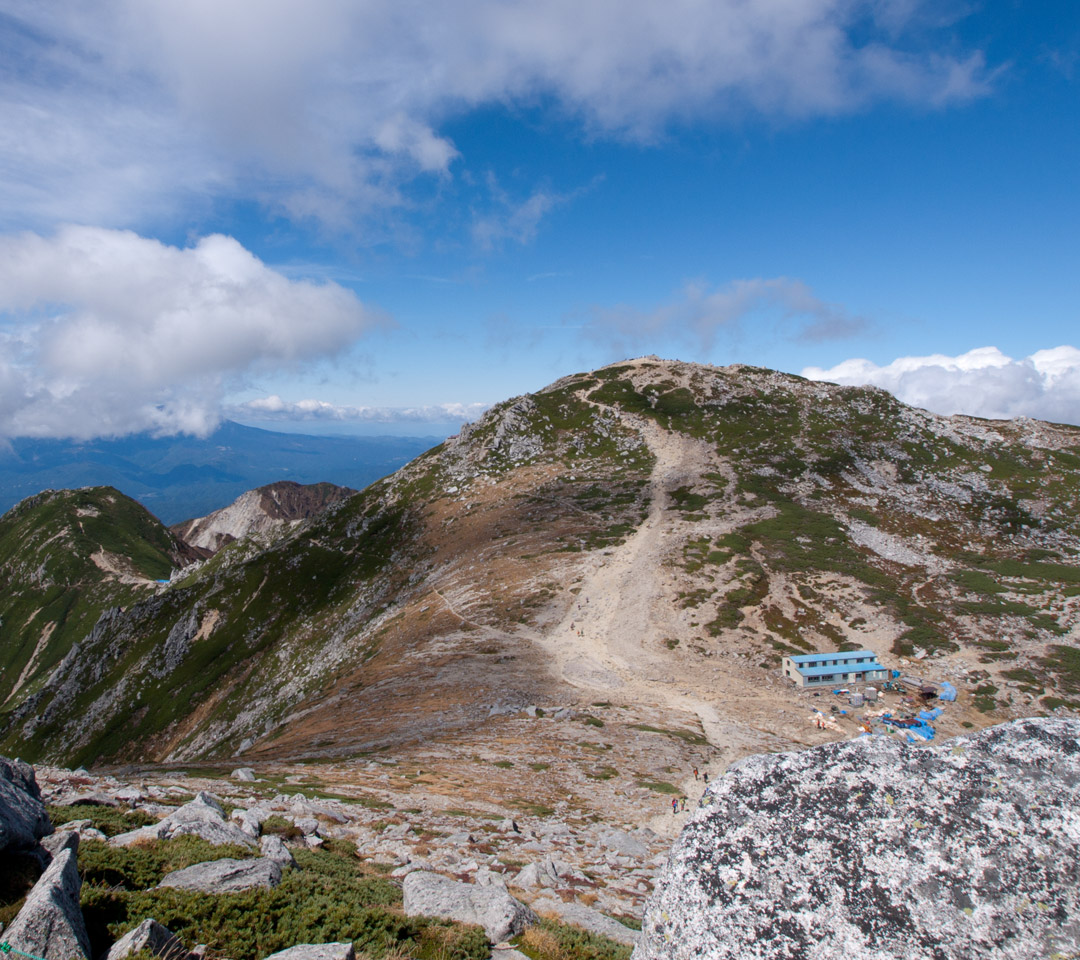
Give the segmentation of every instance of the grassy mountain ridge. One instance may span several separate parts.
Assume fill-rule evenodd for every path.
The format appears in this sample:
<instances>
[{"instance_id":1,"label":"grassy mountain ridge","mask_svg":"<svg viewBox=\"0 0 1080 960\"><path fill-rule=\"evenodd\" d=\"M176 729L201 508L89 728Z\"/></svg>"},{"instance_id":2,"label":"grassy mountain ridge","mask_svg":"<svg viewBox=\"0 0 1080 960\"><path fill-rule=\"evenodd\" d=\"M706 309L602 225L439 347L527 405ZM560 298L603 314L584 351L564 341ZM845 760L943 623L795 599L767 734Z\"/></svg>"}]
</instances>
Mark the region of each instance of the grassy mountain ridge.
<instances>
[{"instance_id":1,"label":"grassy mountain ridge","mask_svg":"<svg viewBox=\"0 0 1080 960\"><path fill-rule=\"evenodd\" d=\"M92 629L107 609L134 602L154 589L155 583L192 559L184 544L171 535L147 510L111 487L45 492L24 500L0 518L0 703L35 693L53 667Z\"/></svg>"},{"instance_id":2,"label":"grassy mountain ridge","mask_svg":"<svg viewBox=\"0 0 1080 960\"><path fill-rule=\"evenodd\" d=\"M81 645L81 658L57 666L33 698L12 698L0 716L0 746L34 756L195 758L333 755L479 727L501 714L541 700L653 702L696 717L713 743L763 735L801 743L802 724L759 692L784 653L869 646L893 664L918 655L926 669L967 679L977 720L1080 706L1080 513L1080 428L1029 421L994 422L915 411L878 389L844 388L749 367L718 368L646 358L564 378L538 393L509 400L394 474L275 539L235 541L162 592L109 617Z\"/></svg>"}]
</instances>

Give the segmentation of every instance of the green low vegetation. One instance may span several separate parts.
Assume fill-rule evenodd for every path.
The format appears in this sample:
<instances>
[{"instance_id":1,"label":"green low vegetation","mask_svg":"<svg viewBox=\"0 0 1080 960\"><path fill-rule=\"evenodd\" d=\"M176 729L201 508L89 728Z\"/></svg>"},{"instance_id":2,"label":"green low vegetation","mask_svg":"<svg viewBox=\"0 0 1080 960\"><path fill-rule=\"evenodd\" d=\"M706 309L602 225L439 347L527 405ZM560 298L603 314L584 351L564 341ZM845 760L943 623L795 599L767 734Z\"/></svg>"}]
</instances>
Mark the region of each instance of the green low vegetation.
<instances>
[{"instance_id":1,"label":"green low vegetation","mask_svg":"<svg viewBox=\"0 0 1080 960\"><path fill-rule=\"evenodd\" d=\"M47 807L51 823L56 827L73 820L92 820L93 826L109 837L157 822L156 819L143 811L112 807L96 804L75 804L70 806L59 806L51 805Z\"/></svg>"},{"instance_id":2,"label":"green low vegetation","mask_svg":"<svg viewBox=\"0 0 1080 960\"><path fill-rule=\"evenodd\" d=\"M681 795L682 791L674 785L665 781L646 779L636 781L636 785L641 788L650 790L664 794Z\"/></svg>"},{"instance_id":3,"label":"green low vegetation","mask_svg":"<svg viewBox=\"0 0 1080 960\"><path fill-rule=\"evenodd\" d=\"M538 924L527 929L525 933L513 941L514 946L532 960L628 960L633 948L615 942L605 937L590 933L573 926L569 926L548 918L542 918Z\"/></svg>"},{"instance_id":4,"label":"green low vegetation","mask_svg":"<svg viewBox=\"0 0 1080 960\"><path fill-rule=\"evenodd\" d=\"M214 846L192 835L115 848L98 841L85 841L79 846L78 863L83 882L81 900L94 957L103 955L114 941L149 916L175 933L188 948L206 943L212 955L241 960L255 960L299 943L352 941L360 958L399 960L487 960L492 955L482 928L429 918L406 918L399 884L384 875L384 867L358 860L351 842L331 840L318 850L294 849L297 868L286 870L278 888L209 895L157 886L167 873L198 863L227 857L243 859L259 855L245 846ZM629 947L546 918L531 935L521 939L521 949L536 960L627 960ZM35 859L5 852L0 858L0 923L10 923L42 869ZM55 824L84 818L111 836L141 824L147 815L96 805L48 808ZM270 817L263 826L275 827L280 817Z\"/></svg>"},{"instance_id":5,"label":"green low vegetation","mask_svg":"<svg viewBox=\"0 0 1080 960\"><path fill-rule=\"evenodd\" d=\"M1049 671L1058 689L1068 694L1080 694L1080 650L1075 647L1063 645L1054 645L1042 661L1042 665Z\"/></svg>"},{"instance_id":6,"label":"green low vegetation","mask_svg":"<svg viewBox=\"0 0 1080 960\"><path fill-rule=\"evenodd\" d=\"M997 706L995 695L999 692L997 687L992 684L982 684L973 691L973 704L976 709L982 712L987 713L992 712Z\"/></svg>"},{"instance_id":7,"label":"green low vegetation","mask_svg":"<svg viewBox=\"0 0 1080 960\"><path fill-rule=\"evenodd\" d=\"M689 743L697 745L707 745L709 741L703 734L696 733L689 731L661 728L647 724L631 724L632 729L664 735L677 738Z\"/></svg>"},{"instance_id":8,"label":"green low vegetation","mask_svg":"<svg viewBox=\"0 0 1080 960\"><path fill-rule=\"evenodd\" d=\"M351 845L331 843L319 851L296 851L297 869L287 870L279 887L215 895L149 886L161 880L162 871L225 855L251 855L247 851L222 848L203 849L195 838L185 837L151 844L137 850L123 850L92 842L82 845L78 856L84 877L82 904L95 956L147 916L155 918L178 936L188 947L205 942L213 954L241 960L254 960L298 943L352 941L359 954L377 958L406 954L425 960L486 960L491 954L480 928L402 915L399 886L357 861Z\"/></svg>"}]
</instances>

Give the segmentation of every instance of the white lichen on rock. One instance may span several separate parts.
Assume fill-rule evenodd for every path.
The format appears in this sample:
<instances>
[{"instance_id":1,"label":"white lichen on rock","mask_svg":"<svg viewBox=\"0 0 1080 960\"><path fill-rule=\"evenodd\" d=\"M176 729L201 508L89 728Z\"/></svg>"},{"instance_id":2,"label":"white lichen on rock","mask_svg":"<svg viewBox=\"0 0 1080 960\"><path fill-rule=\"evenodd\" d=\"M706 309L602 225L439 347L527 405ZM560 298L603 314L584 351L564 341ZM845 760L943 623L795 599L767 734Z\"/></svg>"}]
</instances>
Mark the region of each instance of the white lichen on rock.
<instances>
[{"instance_id":1,"label":"white lichen on rock","mask_svg":"<svg viewBox=\"0 0 1080 960\"><path fill-rule=\"evenodd\" d=\"M931 958L1023 958L1075 954L1080 948L1080 862L1075 855L1080 836L1080 721L1028 718L928 747L908 747L887 737L867 737L799 752L746 758L709 786L714 800L684 828L646 914L636 960L786 958L912 960Z\"/></svg>"}]
</instances>

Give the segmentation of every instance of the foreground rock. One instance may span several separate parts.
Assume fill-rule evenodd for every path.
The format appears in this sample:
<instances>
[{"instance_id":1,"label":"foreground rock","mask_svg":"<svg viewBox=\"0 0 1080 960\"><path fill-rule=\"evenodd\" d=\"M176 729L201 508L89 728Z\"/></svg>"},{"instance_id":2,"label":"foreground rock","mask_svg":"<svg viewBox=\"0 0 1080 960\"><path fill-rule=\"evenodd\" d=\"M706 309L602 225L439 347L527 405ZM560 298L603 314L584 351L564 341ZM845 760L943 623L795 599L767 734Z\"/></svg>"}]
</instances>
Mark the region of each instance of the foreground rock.
<instances>
[{"instance_id":1,"label":"foreground rock","mask_svg":"<svg viewBox=\"0 0 1080 960\"><path fill-rule=\"evenodd\" d=\"M105 960L123 960L130 955L144 950L157 957L165 957L169 960L186 960L188 953L177 936L153 919L146 919L118 940L109 950Z\"/></svg>"},{"instance_id":2,"label":"foreground rock","mask_svg":"<svg viewBox=\"0 0 1080 960\"><path fill-rule=\"evenodd\" d=\"M31 848L43 837L53 831L42 800L33 768L24 762L0 757L0 850Z\"/></svg>"},{"instance_id":3,"label":"foreground rock","mask_svg":"<svg viewBox=\"0 0 1080 960\"><path fill-rule=\"evenodd\" d=\"M403 883L404 909L407 916L437 917L482 926L490 942L498 943L517 935L537 920L535 913L499 886L480 886L456 881L440 875L424 871L415 871L406 876Z\"/></svg>"},{"instance_id":4,"label":"foreground rock","mask_svg":"<svg viewBox=\"0 0 1080 960\"><path fill-rule=\"evenodd\" d=\"M1019 720L929 747L908 747L886 737L867 737L795 753L749 757L711 785L716 804L698 812L682 833L646 914L634 960L811 957L817 960L922 960L926 958L1022 958L1076 955L1080 948L1080 862L1075 853L1080 831L1080 721L1057 719Z\"/></svg>"},{"instance_id":5,"label":"foreground rock","mask_svg":"<svg viewBox=\"0 0 1080 960\"><path fill-rule=\"evenodd\" d=\"M256 888L271 888L280 884L282 873L280 865L274 861L264 858L245 860L226 858L198 864L167 874L158 886L214 893L234 892Z\"/></svg>"},{"instance_id":6,"label":"foreground rock","mask_svg":"<svg viewBox=\"0 0 1080 960\"><path fill-rule=\"evenodd\" d=\"M334 942L325 944L307 944L297 945L270 955L264 960L355 960L356 956L352 942Z\"/></svg>"},{"instance_id":7,"label":"foreground rock","mask_svg":"<svg viewBox=\"0 0 1080 960\"><path fill-rule=\"evenodd\" d=\"M90 944L80 906L81 881L77 871L75 850L69 848L60 851L32 889L17 917L4 932L4 940L15 949L51 960L70 960L90 957Z\"/></svg>"}]
</instances>

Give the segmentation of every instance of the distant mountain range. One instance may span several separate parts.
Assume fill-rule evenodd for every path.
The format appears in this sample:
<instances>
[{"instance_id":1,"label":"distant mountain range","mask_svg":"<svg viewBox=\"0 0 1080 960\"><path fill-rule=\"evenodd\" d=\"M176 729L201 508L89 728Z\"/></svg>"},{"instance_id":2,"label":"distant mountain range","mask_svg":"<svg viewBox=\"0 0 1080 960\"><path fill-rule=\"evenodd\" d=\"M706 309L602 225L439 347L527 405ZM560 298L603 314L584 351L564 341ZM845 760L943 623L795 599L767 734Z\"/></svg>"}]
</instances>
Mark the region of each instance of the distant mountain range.
<instances>
[{"instance_id":1,"label":"distant mountain range","mask_svg":"<svg viewBox=\"0 0 1080 960\"><path fill-rule=\"evenodd\" d=\"M248 490L284 479L306 484L324 481L358 489L393 472L425 450L440 442L441 438L393 437L322 437L271 432L227 421L205 440L189 436L155 437L144 434L109 440L81 441L19 438L0 444L0 513L27 497L46 489L70 489L88 486L112 486L145 505L162 523L171 524L206 515L226 505Z\"/></svg>"}]
</instances>

